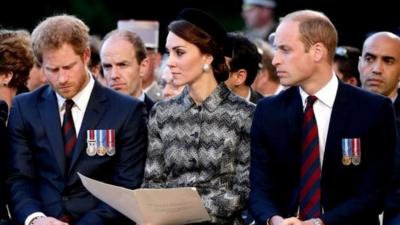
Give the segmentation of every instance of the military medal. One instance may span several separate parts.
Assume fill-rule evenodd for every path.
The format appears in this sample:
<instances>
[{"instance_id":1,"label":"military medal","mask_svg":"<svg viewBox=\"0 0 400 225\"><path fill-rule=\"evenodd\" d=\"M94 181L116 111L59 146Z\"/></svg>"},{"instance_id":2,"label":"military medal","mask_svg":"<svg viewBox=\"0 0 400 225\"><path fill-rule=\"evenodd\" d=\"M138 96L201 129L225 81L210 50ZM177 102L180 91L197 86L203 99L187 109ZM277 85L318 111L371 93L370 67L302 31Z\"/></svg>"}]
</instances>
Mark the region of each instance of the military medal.
<instances>
[{"instance_id":1,"label":"military medal","mask_svg":"<svg viewBox=\"0 0 400 225\"><path fill-rule=\"evenodd\" d=\"M351 155L350 155L352 152L350 148L351 148L350 141L350 139L342 139L342 164L346 166L350 165L351 163Z\"/></svg>"},{"instance_id":2,"label":"military medal","mask_svg":"<svg viewBox=\"0 0 400 225\"><path fill-rule=\"evenodd\" d=\"M96 144L95 131L93 130L87 130L87 147L86 152L88 156L92 156L96 155Z\"/></svg>"},{"instance_id":3,"label":"military medal","mask_svg":"<svg viewBox=\"0 0 400 225\"><path fill-rule=\"evenodd\" d=\"M97 145L97 155L102 156L104 156L106 154L107 150L105 146L105 130L96 130Z\"/></svg>"},{"instance_id":4,"label":"military medal","mask_svg":"<svg viewBox=\"0 0 400 225\"><path fill-rule=\"evenodd\" d=\"M352 141L353 146L352 149L353 152L352 157L352 164L357 166L358 165L360 164L361 160L361 151L360 138L356 138L352 139Z\"/></svg>"},{"instance_id":5,"label":"military medal","mask_svg":"<svg viewBox=\"0 0 400 225\"><path fill-rule=\"evenodd\" d=\"M106 141L107 151L107 155L112 156L114 155L116 151L115 148L115 130L113 129L107 129L106 132Z\"/></svg>"}]
</instances>

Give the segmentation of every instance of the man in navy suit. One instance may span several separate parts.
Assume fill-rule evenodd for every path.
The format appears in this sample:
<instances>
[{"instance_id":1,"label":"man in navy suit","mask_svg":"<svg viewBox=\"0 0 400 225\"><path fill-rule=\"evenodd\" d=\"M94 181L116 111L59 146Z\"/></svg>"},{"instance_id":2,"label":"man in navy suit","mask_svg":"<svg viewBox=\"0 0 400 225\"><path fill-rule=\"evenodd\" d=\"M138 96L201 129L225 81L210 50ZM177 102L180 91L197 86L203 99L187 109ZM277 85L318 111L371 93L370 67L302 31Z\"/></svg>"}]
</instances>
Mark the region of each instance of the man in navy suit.
<instances>
[{"instance_id":1,"label":"man in navy suit","mask_svg":"<svg viewBox=\"0 0 400 225\"><path fill-rule=\"evenodd\" d=\"M276 96L267 98L259 102L254 116L251 134L251 166L250 179L251 183L250 210L258 224L287 225L379 225L378 215L382 212L385 193L389 185L393 170L393 159L396 140L396 133L393 108L390 99L370 93L340 82L334 74L332 67L337 41L337 32L330 20L323 14L315 11L303 10L288 14L283 19L278 27L273 40L276 50L273 61L282 84L292 87ZM305 168L301 162L306 144L302 140L303 130L309 127L302 127L303 119L310 119L302 115L311 108L314 112L317 130L314 149L319 149L314 159L306 158L305 163L317 159L317 163ZM314 217L303 218L301 203L312 193L318 193L306 206L318 203ZM310 168L319 169L320 174L314 173L311 180L318 181L310 188L300 184ZM315 96L317 99L313 106L305 108L307 96ZM296 217L300 211L300 218Z\"/></svg>"},{"instance_id":2,"label":"man in navy suit","mask_svg":"<svg viewBox=\"0 0 400 225\"><path fill-rule=\"evenodd\" d=\"M86 67L90 57L88 27L80 20L70 15L61 15L48 18L39 24L32 33L32 39L34 54L41 66L49 84L31 93L15 97L8 122L10 137L10 157L9 161L10 173L7 181L10 188L12 213L18 224L123 224L129 220L90 194L83 186L77 175L78 172L95 179L132 189L139 187L142 181L147 145L146 113L144 104L100 85L91 75ZM64 130L77 134L67 136ZM72 99L72 110L70 104Z\"/></svg>"},{"instance_id":3,"label":"man in navy suit","mask_svg":"<svg viewBox=\"0 0 400 225\"><path fill-rule=\"evenodd\" d=\"M368 37L363 44L362 54L358 66L360 73L362 88L372 92L386 96L392 100L396 115L396 120L398 139L400 139L400 101L398 85L400 78L400 37L393 33L389 32L378 32ZM393 188L388 196L385 208L383 224L386 225L395 225L400 224L400 165L397 165L396 171L394 177ZM400 144L397 149L396 156L397 163L400 163Z\"/></svg>"}]
</instances>

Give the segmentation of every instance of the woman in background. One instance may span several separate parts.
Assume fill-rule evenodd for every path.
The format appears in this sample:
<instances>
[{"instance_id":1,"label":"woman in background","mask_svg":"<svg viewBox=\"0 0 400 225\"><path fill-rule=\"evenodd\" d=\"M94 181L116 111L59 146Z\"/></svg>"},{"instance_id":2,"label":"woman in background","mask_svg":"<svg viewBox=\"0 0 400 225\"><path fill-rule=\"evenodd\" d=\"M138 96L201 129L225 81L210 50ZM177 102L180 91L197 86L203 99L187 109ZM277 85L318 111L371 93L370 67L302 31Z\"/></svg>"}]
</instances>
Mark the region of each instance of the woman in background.
<instances>
[{"instance_id":1,"label":"woman in background","mask_svg":"<svg viewBox=\"0 0 400 225\"><path fill-rule=\"evenodd\" d=\"M0 99L5 100L10 109L12 99L18 94L29 91L29 90L26 86L30 71L32 69L34 61L33 54L31 47L30 36L28 32L23 30L6 30L2 29L0 32Z\"/></svg>"}]
</instances>

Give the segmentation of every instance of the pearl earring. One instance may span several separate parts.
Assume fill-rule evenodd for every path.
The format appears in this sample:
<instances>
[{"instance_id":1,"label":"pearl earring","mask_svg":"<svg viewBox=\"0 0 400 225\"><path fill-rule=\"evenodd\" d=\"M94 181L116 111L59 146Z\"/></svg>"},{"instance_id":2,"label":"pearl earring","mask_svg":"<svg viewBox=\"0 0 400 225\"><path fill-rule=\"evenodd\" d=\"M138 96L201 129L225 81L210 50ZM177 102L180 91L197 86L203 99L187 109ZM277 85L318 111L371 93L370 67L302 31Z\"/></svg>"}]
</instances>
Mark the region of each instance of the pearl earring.
<instances>
[{"instance_id":1,"label":"pearl earring","mask_svg":"<svg viewBox=\"0 0 400 225\"><path fill-rule=\"evenodd\" d=\"M209 64L204 64L203 67L203 72L208 72L210 68Z\"/></svg>"}]
</instances>

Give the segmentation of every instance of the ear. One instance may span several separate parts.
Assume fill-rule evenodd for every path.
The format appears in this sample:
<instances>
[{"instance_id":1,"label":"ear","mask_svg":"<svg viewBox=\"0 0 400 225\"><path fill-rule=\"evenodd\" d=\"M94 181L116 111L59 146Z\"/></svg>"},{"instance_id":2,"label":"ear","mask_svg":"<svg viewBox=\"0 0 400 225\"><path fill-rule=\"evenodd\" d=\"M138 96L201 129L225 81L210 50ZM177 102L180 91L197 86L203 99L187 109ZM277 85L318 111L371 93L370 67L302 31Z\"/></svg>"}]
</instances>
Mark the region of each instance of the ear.
<instances>
[{"instance_id":1,"label":"ear","mask_svg":"<svg viewBox=\"0 0 400 225\"><path fill-rule=\"evenodd\" d=\"M359 72L360 72L360 77L361 75L361 70L363 61L362 56L359 56L358 61L357 67Z\"/></svg>"},{"instance_id":2,"label":"ear","mask_svg":"<svg viewBox=\"0 0 400 225\"><path fill-rule=\"evenodd\" d=\"M244 69L239 69L236 73L235 86L239 86L245 83L245 81L247 77L247 71Z\"/></svg>"},{"instance_id":3,"label":"ear","mask_svg":"<svg viewBox=\"0 0 400 225\"><path fill-rule=\"evenodd\" d=\"M346 82L354 86L357 86L357 79L355 77L351 77L349 78L348 78Z\"/></svg>"},{"instance_id":4,"label":"ear","mask_svg":"<svg viewBox=\"0 0 400 225\"><path fill-rule=\"evenodd\" d=\"M318 62L322 60L327 53L327 49L326 48L322 43L318 42L311 46L311 49L313 56L314 61L316 61Z\"/></svg>"},{"instance_id":5,"label":"ear","mask_svg":"<svg viewBox=\"0 0 400 225\"><path fill-rule=\"evenodd\" d=\"M89 60L90 62L91 53L90 49L88 46L83 52L83 61L86 66L88 66Z\"/></svg>"},{"instance_id":6,"label":"ear","mask_svg":"<svg viewBox=\"0 0 400 225\"><path fill-rule=\"evenodd\" d=\"M213 56L209 54L205 54L204 57L205 57L204 60L205 60L204 63L207 64L211 65L213 61Z\"/></svg>"},{"instance_id":7,"label":"ear","mask_svg":"<svg viewBox=\"0 0 400 225\"><path fill-rule=\"evenodd\" d=\"M13 76L13 72L9 71L11 72L5 72L1 74L0 75L0 85L2 85L7 86L11 80Z\"/></svg>"},{"instance_id":8,"label":"ear","mask_svg":"<svg viewBox=\"0 0 400 225\"><path fill-rule=\"evenodd\" d=\"M142 78L143 78L145 74L147 71L147 70L151 69L149 67L149 58L147 57L143 59L139 66L139 77Z\"/></svg>"}]
</instances>

